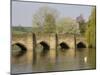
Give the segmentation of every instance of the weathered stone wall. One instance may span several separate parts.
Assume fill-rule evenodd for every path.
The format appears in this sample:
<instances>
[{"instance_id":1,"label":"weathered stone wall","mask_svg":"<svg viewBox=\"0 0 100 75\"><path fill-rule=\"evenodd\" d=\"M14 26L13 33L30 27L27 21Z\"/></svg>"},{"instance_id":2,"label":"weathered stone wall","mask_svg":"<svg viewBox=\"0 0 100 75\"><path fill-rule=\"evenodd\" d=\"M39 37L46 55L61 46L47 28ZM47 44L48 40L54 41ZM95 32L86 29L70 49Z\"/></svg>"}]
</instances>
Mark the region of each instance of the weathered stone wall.
<instances>
[{"instance_id":1,"label":"weathered stone wall","mask_svg":"<svg viewBox=\"0 0 100 75\"><path fill-rule=\"evenodd\" d=\"M33 49L33 42L32 38L33 40L32 35L31 33L26 33L24 34L20 34L12 35L12 45L18 43L22 44L23 45L29 50Z\"/></svg>"},{"instance_id":2,"label":"weathered stone wall","mask_svg":"<svg viewBox=\"0 0 100 75\"><path fill-rule=\"evenodd\" d=\"M30 33L26 33L21 35L17 34L19 35L15 34L17 35L12 35L12 44L19 43L24 45L28 50L33 50L31 49L35 50L34 49L37 44L40 44L40 42L44 42L49 45L51 51L53 48L53 50L58 48L56 47L60 45L60 43L64 42L65 44L69 46L69 48L75 48L75 39L76 37L76 45L80 42L84 43L86 46L87 48L88 46L88 45L85 38L81 36L78 35L74 38L74 35L72 34L53 34L55 33L49 34L36 34Z\"/></svg>"}]
</instances>

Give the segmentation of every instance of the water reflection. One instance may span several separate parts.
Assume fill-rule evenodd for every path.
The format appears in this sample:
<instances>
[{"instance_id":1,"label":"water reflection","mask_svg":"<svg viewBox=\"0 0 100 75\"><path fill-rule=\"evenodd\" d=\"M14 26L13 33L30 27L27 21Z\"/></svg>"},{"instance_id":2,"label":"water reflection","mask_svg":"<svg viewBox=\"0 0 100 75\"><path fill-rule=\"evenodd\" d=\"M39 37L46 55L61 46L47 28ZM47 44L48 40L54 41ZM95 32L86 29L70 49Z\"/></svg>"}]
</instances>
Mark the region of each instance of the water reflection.
<instances>
[{"instance_id":1,"label":"water reflection","mask_svg":"<svg viewBox=\"0 0 100 75\"><path fill-rule=\"evenodd\" d=\"M12 73L19 73L34 72L43 72L52 71L67 70L85 69L91 69L95 68L96 61L95 60L95 49L89 49L83 48L85 49L76 49L78 50L72 49L65 49L53 50L55 49L49 50L45 50L41 49L43 50L36 49L35 51L31 50L29 50L22 56L18 58L16 58L12 56Z\"/></svg>"},{"instance_id":2,"label":"water reflection","mask_svg":"<svg viewBox=\"0 0 100 75\"><path fill-rule=\"evenodd\" d=\"M84 62L87 63L87 57L84 57Z\"/></svg>"}]
</instances>

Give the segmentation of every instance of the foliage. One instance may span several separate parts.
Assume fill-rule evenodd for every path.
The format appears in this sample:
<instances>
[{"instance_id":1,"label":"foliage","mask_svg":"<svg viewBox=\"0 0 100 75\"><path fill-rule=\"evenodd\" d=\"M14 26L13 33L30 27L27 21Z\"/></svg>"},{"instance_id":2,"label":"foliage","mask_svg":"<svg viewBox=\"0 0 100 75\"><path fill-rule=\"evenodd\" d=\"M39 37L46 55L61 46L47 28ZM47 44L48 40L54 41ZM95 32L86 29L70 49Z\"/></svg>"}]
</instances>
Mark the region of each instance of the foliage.
<instances>
[{"instance_id":1,"label":"foliage","mask_svg":"<svg viewBox=\"0 0 100 75\"><path fill-rule=\"evenodd\" d=\"M66 17L68 18L62 17L64 18L59 19L57 23L57 33L70 33L79 34L79 25L78 24L74 19L70 18Z\"/></svg>"},{"instance_id":2,"label":"foliage","mask_svg":"<svg viewBox=\"0 0 100 75\"><path fill-rule=\"evenodd\" d=\"M96 47L96 42L95 44L96 40L95 41L96 37L96 8L94 7L89 18L89 20L87 24L87 26L86 37L89 44L89 47Z\"/></svg>"},{"instance_id":3,"label":"foliage","mask_svg":"<svg viewBox=\"0 0 100 75\"><path fill-rule=\"evenodd\" d=\"M83 36L86 30L86 24L82 14L79 14L81 15L76 18L76 19L79 24L79 25L80 32Z\"/></svg>"},{"instance_id":4,"label":"foliage","mask_svg":"<svg viewBox=\"0 0 100 75\"><path fill-rule=\"evenodd\" d=\"M58 14L56 10L47 6L42 6L44 7L40 7L33 16L33 22L32 20L33 24L33 29L35 26L39 28L41 30L39 32L52 32L53 31L54 32L53 26L54 24L55 25L55 21L57 17ZM45 31L44 30L45 27ZM52 29L53 29L53 30L52 31ZM54 27L55 27L55 26L54 26Z\"/></svg>"},{"instance_id":5,"label":"foliage","mask_svg":"<svg viewBox=\"0 0 100 75\"><path fill-rule=\"evenodd\" d=\"M52 14L48 14L45 16L44 23L44 32L50 33L54 33L56 30L55 19L53 15Z\"/></svg>"},{"instance_id":6,"label":"foliage","mask_svg":"<svg viewBox=\"0 0 100 75\"><path fill-rule=\"evenodd\" d=\"M12 27L12 33L15 34L23 34L27 32L32 32L32 27L28 27L16 26L17 27Z\"/></svg>"}]
</instances>

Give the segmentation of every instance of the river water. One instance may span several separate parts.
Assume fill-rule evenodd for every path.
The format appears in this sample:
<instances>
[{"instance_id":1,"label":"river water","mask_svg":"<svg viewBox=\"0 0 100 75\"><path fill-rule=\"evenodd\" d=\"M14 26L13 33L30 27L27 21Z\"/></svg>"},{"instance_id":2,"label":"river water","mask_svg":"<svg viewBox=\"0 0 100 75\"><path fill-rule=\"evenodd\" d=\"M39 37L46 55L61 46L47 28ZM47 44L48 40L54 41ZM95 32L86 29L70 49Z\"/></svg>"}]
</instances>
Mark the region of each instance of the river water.
<instances>
[{"instance_id":1,"label":"river water","mask_svg":"<svg viewBox=\"0 0 100 75\"><path fill-rule=\"evenodd\" d=\"M48 51L36 50L35 54L34 52L33 54L33 50L29 50L25 53L19 56L12 56L11 59L11 73L15 74L20 73L27 73L42 72L61 71L78 70L91 69L95 69L96 67L96 51L95 49L83 48L85 49L81 49L73 50L75 49L61 50L53 50L53 49Z\"/></svg>"}]
</instances>

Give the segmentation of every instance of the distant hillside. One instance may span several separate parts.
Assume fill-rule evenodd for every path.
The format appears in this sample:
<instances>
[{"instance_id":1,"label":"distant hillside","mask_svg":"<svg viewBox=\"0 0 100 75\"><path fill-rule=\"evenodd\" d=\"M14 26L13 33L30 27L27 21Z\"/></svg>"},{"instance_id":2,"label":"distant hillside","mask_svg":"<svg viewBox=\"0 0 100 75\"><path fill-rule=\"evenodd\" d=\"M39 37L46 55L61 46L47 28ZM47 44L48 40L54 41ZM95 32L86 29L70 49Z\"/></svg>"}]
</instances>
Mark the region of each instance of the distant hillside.
<instances>
[{"instance_id":1,"label":"distant hillside","mask_svg":"<svg viewBox=\"0 0 100 75\"><path fill-rule=\"evenodd\" d=\"M15 27L16 26L12 27L12 33L16 34L17 32L17 34L29 32L42 32L44 30L40 30L42 29L36 27L32 28L33 27L27 27L17 26Z\"/></svg>"},{"instance_id":2,"label":"distant hillside","mask_svg":"<svg viewBox=\"0 0 100 75\"><path fill-rule=\"evenodd\" d=\"M32 27L27 27L15 26L17 27L12 27L12 31L16 31L25 32L31 32L32 31Z\"/></svg>"}]
</instances>

